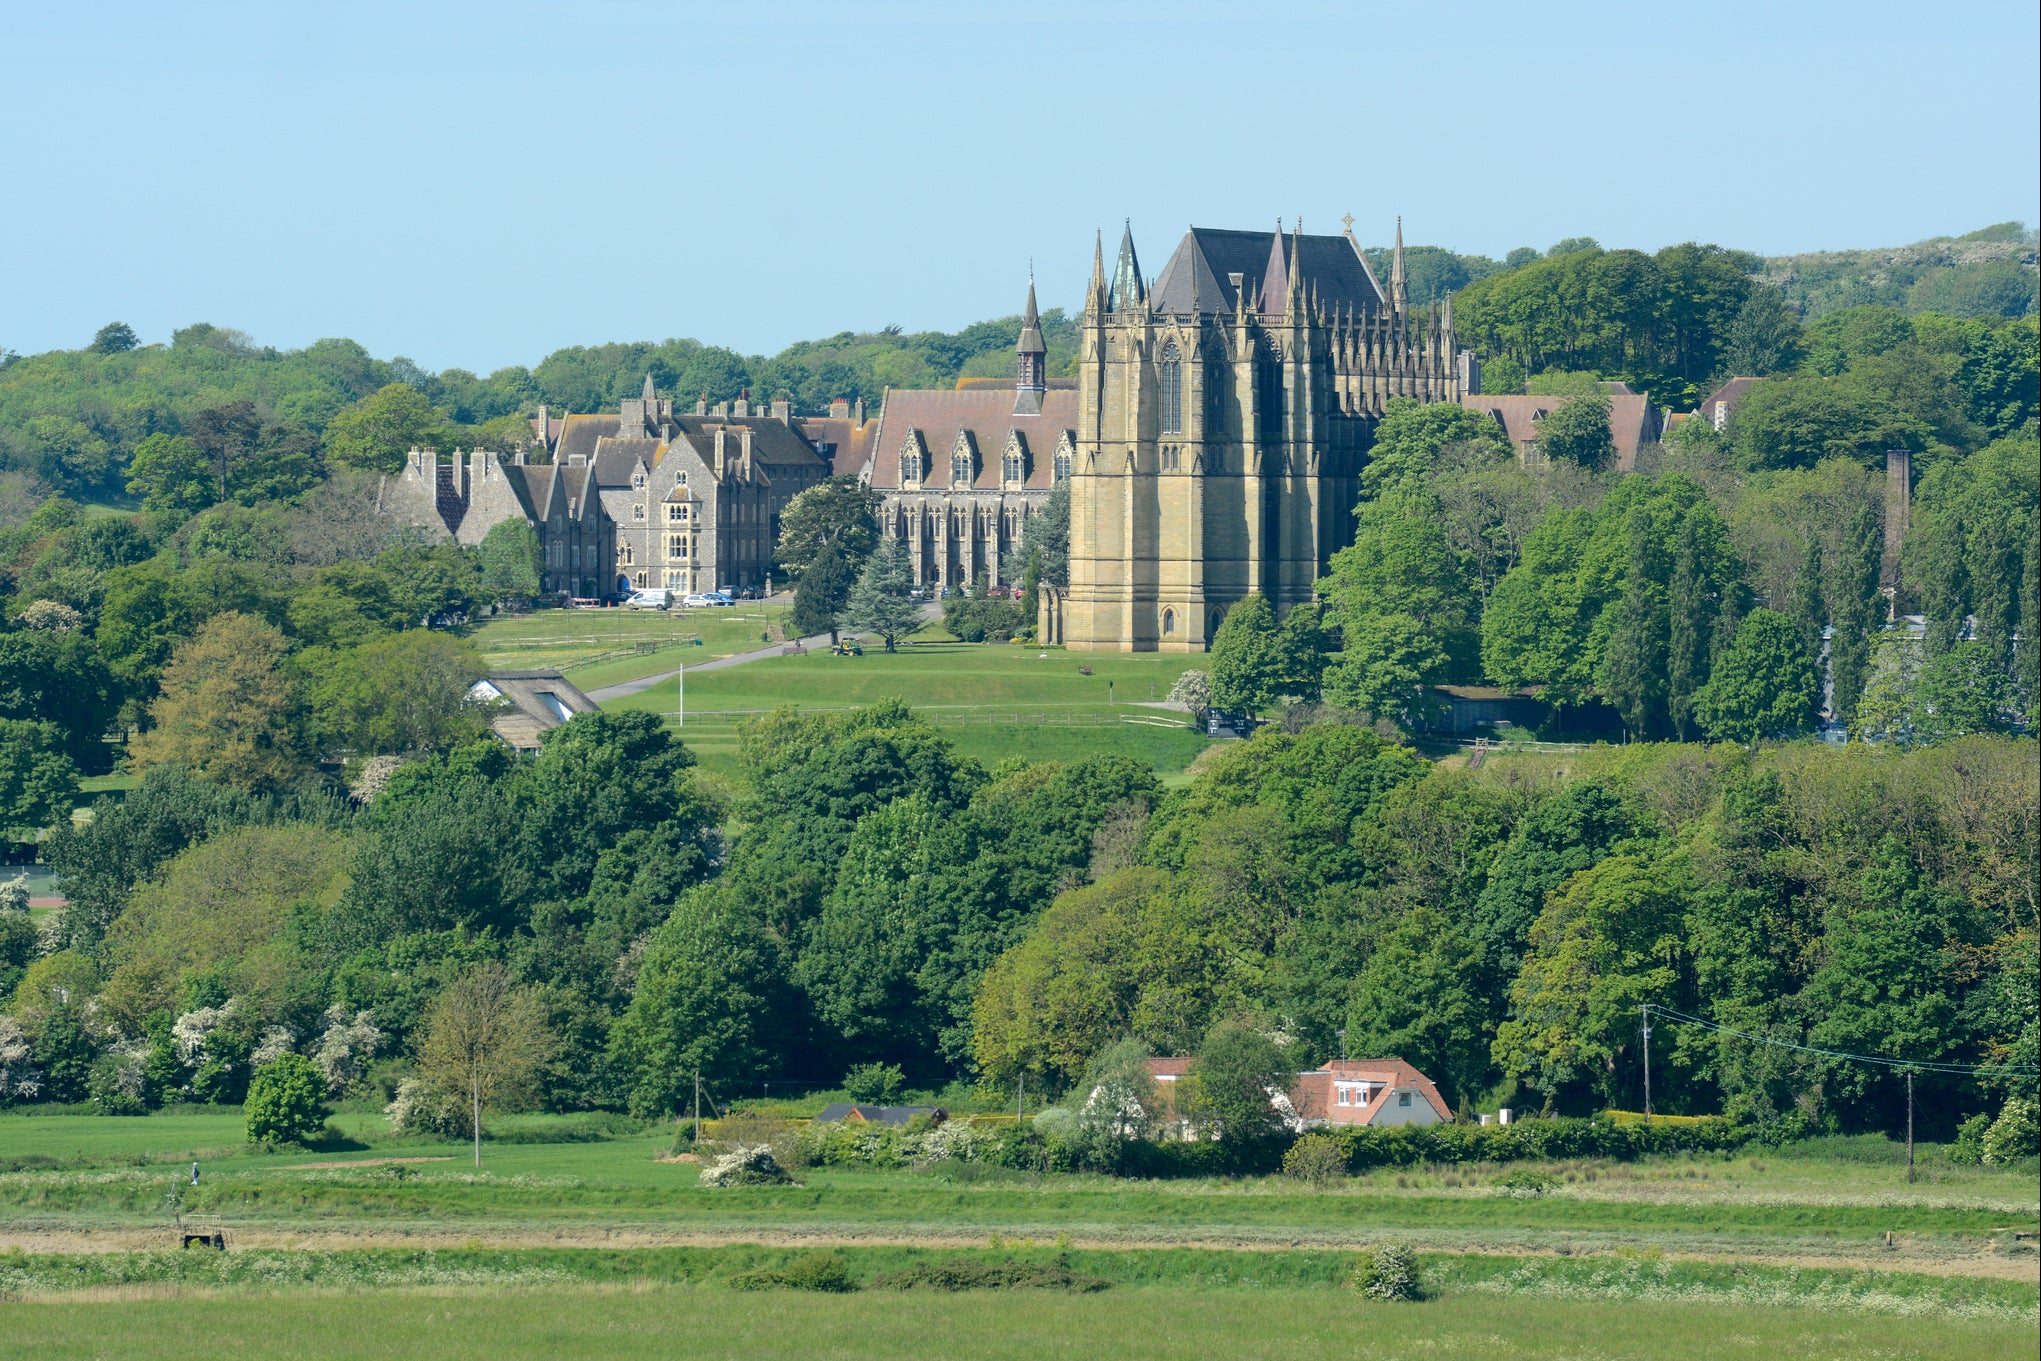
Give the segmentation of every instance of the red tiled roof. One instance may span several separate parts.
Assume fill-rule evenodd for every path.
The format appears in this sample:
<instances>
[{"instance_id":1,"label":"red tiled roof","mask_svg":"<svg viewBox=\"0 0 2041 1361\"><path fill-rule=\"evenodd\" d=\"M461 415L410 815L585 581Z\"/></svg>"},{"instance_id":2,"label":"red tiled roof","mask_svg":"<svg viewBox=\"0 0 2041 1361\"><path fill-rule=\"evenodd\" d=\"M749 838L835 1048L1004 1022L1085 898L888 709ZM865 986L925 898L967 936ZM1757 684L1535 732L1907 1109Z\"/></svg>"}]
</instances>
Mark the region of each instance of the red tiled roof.
<instances>
[{"instance_id":1,"label":"red tiled roof","mask_svg":"<svg viewBox=\"0 0 2041 1361\"><path fill-rule=\"evenodd\" d=\"M1615 466L1618 471L1634 471L1640 445L1657 441L1662 435L1662 417L1646 396L1635 394L1603 394L1610 407L1610 429L1616 452ZM1461 397L1462 406L1500 421L1513 444L1522 445L1536 441L1536 422L1571 399L1563 396L1475 394Z\"/></svg>"},{"instance_id":2,"label":"red tiled roof","mask_svg":"<svg viewBox=\"0 0 2041 1361\"><path fill-rule=\"evenodd\" d=\"M831 446L828 457L833 476L854 476L861 472L869 454L872 436L878 427L876 419L868 419L860 426L850 417L797 417L803 435L819 449L825 444Z\"/></svg>"}]
</instances>

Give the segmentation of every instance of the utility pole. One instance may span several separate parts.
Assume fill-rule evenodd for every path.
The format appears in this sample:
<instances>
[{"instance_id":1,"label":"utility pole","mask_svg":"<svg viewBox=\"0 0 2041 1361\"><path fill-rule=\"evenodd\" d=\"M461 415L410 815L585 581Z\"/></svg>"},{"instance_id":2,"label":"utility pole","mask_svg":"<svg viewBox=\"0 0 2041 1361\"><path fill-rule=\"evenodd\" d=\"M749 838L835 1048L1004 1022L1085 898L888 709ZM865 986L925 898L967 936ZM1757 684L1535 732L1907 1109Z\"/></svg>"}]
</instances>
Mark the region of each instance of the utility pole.
<instances>
[{"instance_id":1,"label":"utility pole","mask_svg":"<svg viewBox=\"0 0 2041 1361\"><path fill-rule=\"evenodd\" d=\"M701 1085L699 1072L696 1073L694 1083L694 1142L698 1145L700 1141L701 1129L700 1104L701 1100Z\"/></svg>"},{"instance_id":2,"label":"utility pole","mask_svg":"<svg viewBox=\"0 0 2041 1361\"><path fill-rule=\"evenodd\" d=\"M1914 1075L1910 1068L1906 1073L1907 1091L1907 1183L1914 1184L1916 1179L1914 1141Z\"/></svg>"},{"instance_id":3,"label":"utility pole","mask_svg":"<svg viewBox=\"0 0 2041 1361\"><path fill-rule=\"evenodd\" d=\"M1016 1112L1017 1126L1024 1116L1024 1100L1025 1074L1023 1070L1019 1075L1017 1089L1017 1108Z\"/></svg>"},{"instance_id":4,"label":"utility pole","mask_svg":"<svg viewBox=\"0 0 2041 1361\"><path fill-rule=\"evenodd\" d=\"M1652 1113L1650 1089L1650 1070L1649 1041L1651 1030L1649 1023L1649 1003L1640 1005L1640 1011L1642 1022L1642 1036L1644 1075L1644 1119L1648 1124Z\"/></svg>"}]
</instances>

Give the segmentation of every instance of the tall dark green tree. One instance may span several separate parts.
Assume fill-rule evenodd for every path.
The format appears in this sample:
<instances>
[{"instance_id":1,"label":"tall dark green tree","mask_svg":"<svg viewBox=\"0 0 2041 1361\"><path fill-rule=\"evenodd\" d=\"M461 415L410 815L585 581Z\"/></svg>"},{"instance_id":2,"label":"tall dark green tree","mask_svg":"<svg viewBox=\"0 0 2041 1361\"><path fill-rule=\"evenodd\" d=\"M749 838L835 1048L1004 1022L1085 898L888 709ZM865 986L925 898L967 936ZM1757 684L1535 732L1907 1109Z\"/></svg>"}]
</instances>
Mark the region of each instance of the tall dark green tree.
<instances>
[{"instance_id":1,"label":"tall dark green tree","mask_svg":"<svg viewBox=\"0 0 2041 1361\"><path fill-rule=\"evenodd\" d=\"M837 615L843 610L857 578L841 548L835 542L826 542L819 548L804 570L796 587L789 626L797 637L806 637L828 632L834 642L838 627Z\"/></svg>"},{"instance_id":2,"label":"tall dark green tree","mask_svg":"<svg viewBox=\"0 0 2041 1361\"><path fill-rule=\"evenodd\" d=\"M1693 695L1706 680L1710 638L1717 602L1704 573L1698 518L1691 515L1682 520L1668 588L1666 695L1668 716L1680 740L1689 740L1693 730Z\"/></svg>"},{"instance_id":3,"label":"tall dark green tree","mask_svg":"<svg viewBox=\"0 0 2041 1361\"><path fill-rule=\"evenodd\" d=\"M1877 515L1869 505L1860 506L1844 531L1840 554L1831 574L1831 618L1833 630L1830 643L1832 687L1831 707L1834 718L1845 725L1853 722L1870 672L1871 638L1877 626L1878 582L1882 550L1882 532Z\"/></svg>"},{"instance_id":4,"label":"tall dark green tree","mask_svg":"<svg viewBox=\"0 0 2041 1361\"><path fill-rule=\"evenodd\" d=\"M1214 705L1222 709L1255 713L1272 706L1281 695L1286 675L1275 614L1266 596L1256 591L1232 606L1213 638L1211 671Z\"/></svg>"},{"instance_id":5,"label":"tall dark green tree","mask_svg":"<svg viewBox=\"0 0 2041 1361\"><path fill-rule=\"evenodd\" d=\"M1617 607L1617 623L1606 647L1598 680L1602 691L1621 714L1630 736L1641 739L1657 736L1665 729L1667 712L1667 620L1657 587L1650 519L1644 504L1633 506L1628 520L1629 556L1623 591Z\"/></svg>"}]
</instances>

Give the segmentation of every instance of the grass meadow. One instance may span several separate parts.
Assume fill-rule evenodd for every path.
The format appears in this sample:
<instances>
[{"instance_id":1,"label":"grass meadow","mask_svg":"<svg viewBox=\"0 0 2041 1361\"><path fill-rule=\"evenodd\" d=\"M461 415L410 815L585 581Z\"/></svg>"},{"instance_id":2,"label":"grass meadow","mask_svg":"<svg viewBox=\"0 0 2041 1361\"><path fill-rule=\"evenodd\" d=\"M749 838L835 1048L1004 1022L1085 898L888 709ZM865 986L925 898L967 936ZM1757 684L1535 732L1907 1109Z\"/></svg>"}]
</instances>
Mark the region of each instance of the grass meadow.
<instances>
[{"instance_id":1,"label":"grass meadow","mask_svg":"<svg viewBox=\"0 0 2041 1361\"><path fill-rule=\"evenodd\" d=\"M1880 1140L1842 1140L1793 1153L1546 1164L1551 1190L1527 1196L1496 1166L1379 1171L1319 1189L1276 1177L1141 1183L950 1165L892 1171L800 1168L797 1186L704 1190L694 1164L670 1161L676 1131L602 1116L497 1116L478 1172L467 1144L396 1138L372 1109L342 1110L322 1150L246 1148L237 1111L187 1107L129 1120L65 1113L0 1113L0 1357L376 1357L891 1356L934 1350L982 1357L1397 1356L2033 1356L2040 1298L2031 1239L2038 1215L2035 1169L1962 1168L1925 1149L1920 1182L1907 1186L1898 1149ZM1101 1283L1094 1295L1037 1290L897 1293L881 1278L911 1266L960 1262L1050 1267ZM1361 1252L1390 1241L1415 1249L1428 1298L1413 1304L1369 1303L1347 1285ZM732 1280L821 1250L834 1255L854 1293L739 1293ZM230 1251L176 1250L171 1209L220 1217Z\"/></svg>"}]
</instances>

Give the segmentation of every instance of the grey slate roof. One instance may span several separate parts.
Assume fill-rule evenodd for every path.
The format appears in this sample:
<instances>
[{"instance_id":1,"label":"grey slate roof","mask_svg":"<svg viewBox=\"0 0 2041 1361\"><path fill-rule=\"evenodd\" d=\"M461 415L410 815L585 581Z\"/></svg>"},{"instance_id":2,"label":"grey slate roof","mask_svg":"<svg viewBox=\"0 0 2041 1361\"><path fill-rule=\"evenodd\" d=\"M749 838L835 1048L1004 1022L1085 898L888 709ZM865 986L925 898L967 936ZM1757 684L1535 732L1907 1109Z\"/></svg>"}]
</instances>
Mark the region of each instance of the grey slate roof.
<instances>
[{"instance_id":1,"label":"grey slate roof","mask_svg":"<svg viewBox=\"0 0 2041 1361\"><path fill-rule=\"evenodd\" d=\"M1192 227L1154 284L1150 299L1151 310L1161 314L1190 314L1195 276L1197 310L1204 314L1235 311L1238 291L1228 277L1237 272L1250 292L1250 307L1258 305L1261 285L1271 274L1276 233ZM1306 234L1301 239L1304 276L1321 306L1373 313L1385 309L1387 297L1351 239L1343 235L1323 236ZM1295 237L1284 234L1286 255ZM1288 281L1277 279L1278 290Z\"/></svg>"},{"instance_id":2,"label":"grey slate roof","mask_svg":"<svg viewBox=\"0 0 2041 1361\"><path fill-rule=\"evenodd\" d=\"M926 1116L940 1124L948 1115L942 1108L933 1106L887 1106L839 1103L834 1103L825 1108L815 1119L819 1123L854 1119L869 1123L891 1126L904 1126L917 1116Z\"/></svg>"},{"instance_id":3,"label":"grey slate roof","mask_svg":"<svg viewBox=\"0 0 2041 1361\"><path fill-rule=\"evenodd\" d=\"M597 704L555 670L497 671L486 676L474 687L478 698L504 700L505 706L491 718L491 730L508 745L519 750L534 750L539 747L541 734L580 714L597 712Z\"/></svg>"}]
</instances>

